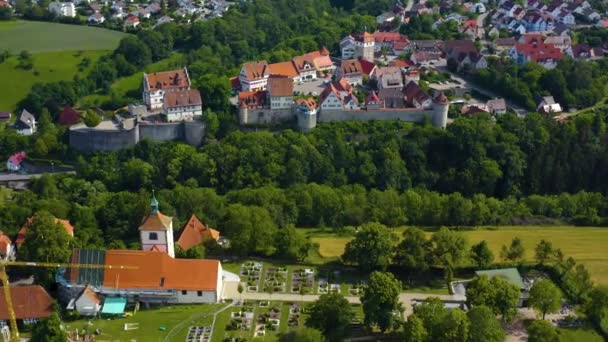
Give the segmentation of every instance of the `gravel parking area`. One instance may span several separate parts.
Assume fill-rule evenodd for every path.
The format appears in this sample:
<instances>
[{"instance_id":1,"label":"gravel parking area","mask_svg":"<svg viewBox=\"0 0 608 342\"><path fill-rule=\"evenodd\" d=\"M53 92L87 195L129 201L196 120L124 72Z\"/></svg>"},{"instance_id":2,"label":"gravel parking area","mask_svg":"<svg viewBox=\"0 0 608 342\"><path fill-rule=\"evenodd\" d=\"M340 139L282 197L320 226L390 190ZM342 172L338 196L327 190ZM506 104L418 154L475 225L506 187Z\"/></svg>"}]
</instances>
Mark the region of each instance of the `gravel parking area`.
<instances>
[{"instance_id":1,"label":"gravel parking area","mask_svg":"<svg viewBox=\"0 0 608 342\"><path fill-rule=\"evenodd\" d=\"M317 78L319 79L303 82L300 84L298 83L294 84L294 91L306 95L319 95L323 90L325 88L324 81L327 80L331 81L331 78L321 79L323 78Z\"/></svg>"}]
</instances>

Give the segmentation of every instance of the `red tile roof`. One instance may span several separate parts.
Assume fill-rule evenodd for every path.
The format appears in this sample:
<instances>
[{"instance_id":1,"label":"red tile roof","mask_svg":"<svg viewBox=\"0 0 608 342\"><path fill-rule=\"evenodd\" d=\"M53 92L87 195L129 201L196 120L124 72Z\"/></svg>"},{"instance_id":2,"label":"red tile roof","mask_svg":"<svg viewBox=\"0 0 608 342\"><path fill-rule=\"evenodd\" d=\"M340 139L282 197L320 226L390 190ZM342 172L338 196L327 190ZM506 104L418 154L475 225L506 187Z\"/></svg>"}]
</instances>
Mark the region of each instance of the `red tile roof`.
<instances>
[{"instance_id":1,"label":"red tile roof","mask_svg":"<svg viewBox=\"0 0 608 342\"><path fill-rule=\"evenodd\" d=\"M287 62L282 62L270 64L268 67L269 69L269 73L275 75L280 75L289 77L293 78L299 76L299 73L296 67L292 61L285 61Z\"/></svg>"},{"instance_id":2,"label":"red tile roof","mask_svg":"<svg viewBox=\"0 0 608 342\"><path fill-rule=\"evenodd\" d=\"M31 286L10 286L11 297L16 318L19 319L36 319L49 317L53 311L53 300L45 290L40 286L35 285ZM0 291L0 320L8 320L9 318L4 291Z\"/></svg>"},{"instance_id":3,"label":"red tile roof","mask_svg":"<svg viewBox=\"0 0 608 342\"><path fill-rule=\"evenodd\" d=\"M58 122L60 125L69 126L73 125L80 121L82 118L80 114L71 107L67 105L59 115Z\"/></svg>"},{"instance_id":4,"label":"red tile roof","mask_svg":"<svg viewBox=\"0 0 608 342\"><path fill-rule=\"evenodd\" d=\"M25 242L27 231L28 226L32 223L33 217L30 217L22 226L17 235L15 242L18 248ZM62 224L67 234L72 237L74 236L74 228L68 220L64 220L55 218L55 223L59 223Z\"/></svg>"},{"instance_id":5,"label":"red tile roof","mask_svg":"<svg viewBox=\"0 0 608 342\"><path fill-rule=\"evenodd\" d=\"M166 89L187 88L190 86L190 81L186 68L182 69L148 74L144 74L144 76L147 80L147 91L153 91L162 89Z\"/></svg>"},{"instance_id":6,"label":"red tile roof","mask_svg":"<svg viewBox=\"0 0 608 342\"><path fill-rule=\"evenodd\" d=\"M309 109L313 110L317 108L317 102L312 98L305 99L301 98L295 101L297 105L305 104Z\"/></svg>"},{"instance_id":7,"label":"red tile roof","mask_svg":"<svg viewBox=\"0 0 608 342\"><path fill-rule=\"evenodd\" d=\"M240 108L241 107L253 108L260 107L264 107L266 104L266 91L243 91L239 92L238 99Z\"/></svg>"},{"instance_id":8,"label":"red tile roof","mask_svg":"<svg viewBox=\"0 0 608 342\"><path fill-rule=\"evenodd\" d=\"M398 32L380 32L378 31L373 34L375 42L380 43L387 42L408 41L407 36L403 35Z\"/></svg>"},{"instance_id":9,"label":"red tile roof","mask_svg":"<svg viewBox=\"0 0 608 342\"><path fill-rule=\"evenodd\" d=\"M521 44L516 44L516 51L521 54L522 54L528 58L532 61L537 62L542 62L548 60L548 59L557 60L561 59L562 53L560 49L556 47L552 44L536 43L525 44L519 43Z\"/></svg>"},{"instance_id":10,"label":"red tile roof","mask_svg":"<svg viewBox=\"0 0 608 342\"><path fill-rule=\"evenodd\" d=\"M164 100L164 105L169 108L174 108L188 106L202 106L202 101L201 96L199 91L194 89L190 89L192 90L174 91L165 93Z\"/></svg>"},{"instance_id":11,"label":"red tile roof","mask_svg":"<svg viewBox=\"0 0 608 342\"><path fill-rule=\"evenodd\" d=\"M11 242L10 238L1 231L0 232L0 254L5 254L8 249L12 242Z\"/></svg>"},{"instance_id":12,"label":"red tile roof","mask_svg":"<svg viewBox=\"0 0 608 342\"><path fill-rule=\"evenodd\" d=\"M187 250L191 248L202 244L207 241L214 240L218 240L220 236L220 232L214 229L210 228L205 224L198 219L195 215L192 215L188 223L184 226L180 236L176 244L182 248L183 250Z\"/></svg>"},{"instance_id":13,"label":"red tile roof","mask_svg":"<svg viewBox=\"0 0 608 342\"><path fill-rule=\"evenodd\" d=\"M267 88L269 96L276 97L286 97L293 96L293 81L291 78L283 76L274 75L268 78Z\"/></svg>"},{"instance_id":14,"label":"red tile roof","mask_svg":"<svg viewBox=\"0 0 608 342\"><path fill-rule=\"evenodd\" d=\"M219 260L201 259L175 259L164 253L129 250L108 250L105 254L105 265L123 265L136 268L132 269L105 269L103 286L111 288L183 290L222 291L217 288L220 264Z\"/></svg>"},{"instance_id":15,"label":"red tile roof","mask_svg":"<svg viewBox=\"0 0 608 342\"><path fill-rule=\"evenodd\" d=\"M352 59L348 60L343 60L340 67L345 75L351 74L362 73L363 71L362 63L359 60L355 59Z\"/></svg>"},{"instance_id":16,"label":"red tile roof","mask_svg":"<svg viewBox=\"0 0 608 342\"><path fill-rule=\"evenodd\" d=\"M362 70L363 73L369 76L372 72L376 66L373 62L365 60L366 59L360 58L359 60Z\"/></svg>"},{"instance_id":17,"label":"red tile roof","mask_svg":"<svg viewBox=\"0 0 608 342\"><path fill-rule=\"evenodd\" d=\"M171 225L172 221L172 217L167 216L163 215L160 211L156 211L158 212L151 213L143 220L138 230L167 230Z\"/></svg>"},{"instance_id":18,"label":"red tile roof","mask_svg":"<svg viewBox=\"0 0 608 342\"><path fill-rule=\"evenodd\" d=\"M250 81L262 79L269 75L269 66L267 62L263 60L264 61L259 61L247 63L243 64L243 70L244 70L248 80Z\"/></svg>"},{"instance_id":19,"label":"red tile roof","mask_svg":"<svg viewBox=\"0 0 608 342\"><path fill-rule=\"evenodd\" d=\"M357 33L353 35L354 38L359 41L364 42L373 42L374 40L374 35L371 34L367 32L363 32L361 33Z\"/></svg>"}]
</instances>

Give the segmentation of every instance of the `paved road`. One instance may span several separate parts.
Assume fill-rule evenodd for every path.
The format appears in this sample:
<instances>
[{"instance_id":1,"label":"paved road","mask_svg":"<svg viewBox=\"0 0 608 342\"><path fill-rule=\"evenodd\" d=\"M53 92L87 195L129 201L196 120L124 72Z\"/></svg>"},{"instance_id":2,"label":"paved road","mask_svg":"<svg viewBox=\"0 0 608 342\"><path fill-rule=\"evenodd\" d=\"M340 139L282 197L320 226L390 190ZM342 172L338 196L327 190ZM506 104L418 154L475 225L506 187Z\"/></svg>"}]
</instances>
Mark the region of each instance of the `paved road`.
<instances>
[{"instance_id":1,"label":"paved road","mask_svg":"<svg viewBox=\"0 0 608 342\"><path fill-rule=\"evenodd\" d=\"M277 293L271 294L267 293L247 292L240 294L237 292L238 282L231 282L229 283L225 283L223 294L223 299L244 300L264 300L273 301L296 302L315 302L320 296L310 294L306 295L283 293ZM443 295L420 293L402 292L399 297L400 301L405 309L404 313L405 317L412 313L412 300L423 300L429 297L437 297L443 300L464 300L464 296L454 295ZM351 304L360 304L360 298L357 296L344 296Z\"/></svg>"},{"instance_id":2,"label":"paved road","mask_svg":"<svg viewBox=\"0 0 608 342\"><path fill-rule=\"evenodd\" d=\"M467 88L473 89L486 96L490 98L504 98L496 94L486 88L482 88L467 80L461 77L447 69L447 67L438 67L441 71L449 73L452 79L462 83L460 84L465 84ZM506 99L505 99L507 106L513 110L519 115L522 116L526 114L527 110Z\"/></svg>"}]
</instances>

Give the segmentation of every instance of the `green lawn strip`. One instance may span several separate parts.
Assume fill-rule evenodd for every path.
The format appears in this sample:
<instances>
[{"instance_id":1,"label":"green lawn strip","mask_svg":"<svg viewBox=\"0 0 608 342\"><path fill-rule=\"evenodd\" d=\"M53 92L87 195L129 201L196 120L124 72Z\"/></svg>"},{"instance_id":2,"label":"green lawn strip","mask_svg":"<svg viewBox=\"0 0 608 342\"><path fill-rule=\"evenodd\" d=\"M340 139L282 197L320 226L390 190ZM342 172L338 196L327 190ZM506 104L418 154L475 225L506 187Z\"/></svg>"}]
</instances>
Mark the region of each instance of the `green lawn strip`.
<instances>
[{"instance_id":1,"label":"green lawn strip","mask_svg":"<svg viewBox=\"0 0 608 342\"><path fill-rule=\"evenodd\" d=\"M78 74L85 78L88 70L97 60L101 56L108 52L103 50L88 51L70 50L68 51L36 53L32 55L33 59L33 68L29 70L18 68L18 60L17 56L12 56L3 63L0 64L0 74L7 83L3 90L3 96L0 96L0 111L11 111L16 118L17 114L17 103L25 98L34 84L40 82L52 82L64 80L72 80L74 75ZM81 72L78 69L79 63L86 57L91 59L89 67Z\"/></svg>"},{"instance_id":2,"label":"green lawn strip","mask_svg":"<svg viewBox=\"0 0 608 342\"><path fill-rule=\"evenodd\" d=\"M128 341L132 339L144 341L156 341L165 338L172 328L189 319L194 315L205 313L211 314L221 307L220 305L203 304L205 305L182 305L170 306L145 310L141 310L131 317L108 319L103 318L87 319L83 319L65 323L66 328L71 331L77 329L81 330L85 329L90 332L100 328L102 332L97 339L108 339L124 341ZM139 323L139 328L135 330L124 330L124 323ZM188 325L178 336L186 337ZM162 326L166 330L161 330Z\"/></svg>"},{"instance_id":3,"label":"green lawn strip","mask_svg":"<svg viewBox=\"0 0 608 342\"><path fill-rule=\"evenodd\" d=\"M42 52L73 50L111 50L117 47L120 39L126 36L126 33L101 28L79 25L71 25L47 22L35 21L23 21L0 22L0 50L8 50L15 54L23 50L29 51L33 53Z\"/></svg>"},{"instance_id":4,"label":"green lawn strip","mask_svg":"<svg viewBox=\"0 0 608 342\"><path fill-rule=\"evenodd\" d=\"M600 342L604 341L602 337L594 330L590 328L558 328L560 342Z\"/></svg>"}]
</instances>

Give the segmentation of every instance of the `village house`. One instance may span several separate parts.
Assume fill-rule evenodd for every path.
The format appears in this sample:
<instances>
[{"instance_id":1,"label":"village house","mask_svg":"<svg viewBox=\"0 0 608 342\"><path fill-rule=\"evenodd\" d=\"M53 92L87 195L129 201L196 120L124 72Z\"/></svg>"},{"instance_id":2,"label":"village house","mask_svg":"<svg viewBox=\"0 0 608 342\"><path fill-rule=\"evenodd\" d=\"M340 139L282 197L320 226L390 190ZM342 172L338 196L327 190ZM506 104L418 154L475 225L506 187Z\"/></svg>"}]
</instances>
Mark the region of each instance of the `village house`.
<instances>
[{"instance_id":1,"label":"village house","mask_svg":"<svg viewBox=\"0 0 608 342\"><path fill-rule=\"evenodd\" d=\"M298 115L316 117L318 110L318 105L316 101L312 98L305 99L301 98L295 101L295 110Z\"/></svg>"},{"instance_id":2,"label":"village house","mask_svg":"<svg viewBox=\"0 0 608 342\"><path fill-rule=\"evenodd\" d=\"M49 11L57 16L62 17L70 17L72 18L76 16L76 10L75 6L73 2L60 2L54 1L56 2L51 2L48 7Z\"/></svg>"},{"instance_id":3,"label":"village house","mask_svg":"<svg viewBox=\"0 0 608 342\"><path fill-rule=\"evenodd\" d=\"M7 170L10 172L16 172L22 169L22 165L24 160L25 160L26 154L24 151L22 151L11 155L8 159L6 165Z\"/></svg>"},{"instance_id":4,"label":"village house","mask_svg":"<svg viewBox=\"0 0 608 342\"><path fill-rule=\"evenodd\" d=\"M10 286L10 294L13 306L15 317L18 323L29 325L33 324L42 319L48 318L54 311L53 306L54 301L42 286L36 285L25 285L21 286ZM0 291L0 317L0 326L8 326L8 322L10 317L7 304L5 305L7 299L5 295L5 291Z\"/></svg>"},{"instance_id":5,"label":"village house","mask_svg":"<svg viewBox=\"0 0 608 342\"><path fill-rule=\"evenodd\" d=\"M330 83L326 87L321 94L319 98L320 107L321 111L333 111L352 110L359 109L359 104L357 98L351 93L347 91L340 91L334 84Z\"/></svg>"},{"instance_id":6,"label":"village house","mask_svg":"<svg viewBox=\"0 0 608 342\"><path fill-rule=\"evenodd\" d=\"M209 227L194 215L192 215L188 222L184 226L178 240L175 244L183 250L188 250L194 247L202 245L209 241L218 241L220 238L220 232L214 229Z\"/></svg>"},{"instance_id":7,"label":"village house","mask_svg":"<svg viewBox=\"0 0 608 342\"><path fill-rule=\"evenodd\" d=\"M361 32L363 33L358 33L344 37L340 42L341 57L346 60L349 59L361 58L365 59L369 61L373 61L374 57L375 43L373 35L367 32Z\"/></svg>"},{"instance_id":8,"label":"village house","mask_svg":"<svg viewBox=\"0 0 608 342\"><path fill-rule=\"evenodd\" d=\"M347 80L349 84L354 85L362 85L363 77L364 73L362 65L360 61L356 59L352 59L348 60L343 60L340 66L336 70L336 79L340 79L343 78Z\"/></svg>"},{"instance_id":9,"label":"village house","mask_svg":"<svg viewBox=\"0 0 608 342\"><path fill-rule=\"evenodd\" d=\"M375 91L371 91L369 95L366 97L365 102L365 107L366 109L375 110L384 108L384 103L377 95Z\"/></svg>"},{"instance_id":10,"label":"village house","mask_svg":"<svg viewBox=\"0 0 608 342\"><path fill-rule=\"evenodd\" d=\"M246 91L252 91L265 90L266 88L268 78L270 75L269 64L265 61L258 61L243 64L239 76L239 81L241 86L241 90Z\"/></svg>"},{"instance_id":11,"label":"village house","mask_svg":"<svg viewBox=\"0 0 608 342\"><path fill-rule=\"evenodd\" d=\"M101 309L102 305L101 306L102 301L100 297L94 290L92 286L87 285L77 297L71 300L67 306L67 310L76 310L80 316L84 316L93 317L97 315Z\"/></svg>"},{"instance_id":12,"label":"village house","mask_svg":"<svg viewBox=\"0 0 608 342\"><path fill-rule=\"evenodd\" d=\"M532 43L518 43L515 47L510 50L510 56L519 64L524 64L533 61L547 68L554 68L559 60L562 58L562 53L560 49L551 44L539 43L536 42Z\"/></svg>"},{"instance_id":13,"label":"village house","mask_svg":"<svg viewBox=\"0 0 608 342\"><path fill-rule=\"evenodd\" d=\"M462 52L457 58L457 61L459 70L478 70L487 68L488 64L485 56L477 52L472 52L466 53Z\"/></svg>"},{"instance_id":14,"label":"village house","mask_svg":"<svg viewBox=\"0 0 608 342\"><path fill-rule=\"evenodd\" d=\"M379 52L383 49L387 49L394 55L399 55L408 52L410 48L410 41L406 36L401 34L397 32L380 32L378 31L373 34L375 43L374 48L375 52Z\"/></svg>"},{"instance_id":15,"label":"village house","mask_svg":"<svg viewBox=\"0 0 608 342\"><path fill-rule=\"evenodd\" d=\"M494 41L494 46L497 52L499 53L503 51L507 51L514 47L516 47L515 46L517 42L514 37L511 37L507 38L497 38L495 42Z\"/></svg>"},{"instance_id":16,"label":"village house","mask_svg":"<svg viewBox=\"0 0 608 342\"><path fill-rule=\"evenodd\" d=\"M378 89L391 88L397 88L402 89L404 85L403 82L403 78L401 70L399 67L377 67L371 75L370 78L376 80Z\"/></svg>"},{"instance_id":17,"label":"village house","mask_svg":"<svg viewBox=\"0 0 608 342\"><path fill-rule=\"evenodd\" d=\"M14 124L14 128L18 134L27 136L32 135L37 131L36 122L34 115L29 112L25 109L23 109L19 117Z\"/></svg>"},{"instance_id":18,"label":"village house","mask_svg":"<svg viewBox=\"0 0 608 342\"><path fill-rule=\"evenodd\" d=\"M566 50L566 54L575 59L582 60L593 60L598 59L603 57L603 53L600 48L595 49L586 44L577 44L573 45Z\"/></svg>"},{"instance_id":19,"label":"village house","mask_svg":"<svg viewBox=\"0 0 608 342\"><path fill-rule=\"evenodd\" d=\"M267 90L268 102L271 110L290 109L293 105L293 84L292 80L286 77L282 76L274 76L269 77L268 82Z\"/></svg>"},{"instance_id":20,"label":"village house","mask_svg":"<svg viewBox=\"0 0 608 342\"><path fill-rule=\"evenodd\" d=\"M101 13L97 12L95 12L95 13L88 17L88 23L94 25L99 25L105 22L106 19L105 18Z\"/></svg>"},{"instance_id":21,"label":"village house","mask_svg":"<svg viewBox=\"0 0 608 342\"><path fill-rule=\"evenodd\" d=\"M173 258L175 257L174 248L173 225L172 218L163 214L159 211L159 203L153 194L150 206L151 206L150 212L142 222L139 227L141 246L143 251L151 251L162 252Z\"/></svg>"},{"instance_id":22,"label":"village house","mask_svg":"<svg viewBox=\"0 0 608 342\"><path fill-rule=\"evenodd\" d=\"M125 20L123 24L123 25L125 28L134 29L140 24L140 19L136 16L129 14Z\"/></svg>"},{"instance_id":23,"label":"village house","mask_svg":"<svg viewBox=\"0 0 608 342\"><path fill-rule=\"evenodd\" d=\"M554 100L553 96L545 96L541 98L540 99L537 105L536 111L543 114L551 114L549 115L557 114L561 113L563 111L561 105Z\"/></svg>"},{"instance_id":24,"label":"village house","mask_svg":"<svg viewBox=\"0 0 608 342\"><path fill-rule=\"evenodd\" d=\"M411 107L418 108L427 108L432 105L432 101L431 97L422 90L419 85L414 82L409 82L403 90L403 94L405 95L405 100L407 105Z\"/></svg>"},{"instance_id":25,"label":"village house","mask_svg":"<svg viewBox=\"0 0 608 342\"><path fill-rule=\"evenodd\" d=\"M189 90L166 92L164 96L163 103L162 116L166 122L192 121L198 118L202 117L202 99L199 91L191 89Z\"/></svg>"},{"instance_id":26,"label":"village house","mask_svg":"<svg viewBox=\"0 0 608 342\"><path fill-rule=\"evenodd\" d=\"M571 47L572 41L572 39L568 36L548 36L544 41L545 44L551 44L558 48L563 52Z\"/></svg>"},{"instance_id":27,"label":"village house","mask_svg":"<svg viewBox=\"0 0 608 342\"><path fill-rule=\"evenodd\" d=\"M488 111L489 112L493 114L506 114L507 110L506 102L504 98L501 98L497 99L487 100L486 107Z\"/></svg>"},{"instance_id":28,"label":"village house","mask_svg":"<svg viewBox=\"0 0 608 342\"><path fill-rule=\"evenodd\" d=\"M144 73L143 82L143 101L150 110L154 111L163 109L164 101L166 93L181 91L190 90L191 82L186 68L175 70L153 73Z\"/></svg>"}]
</instances>

